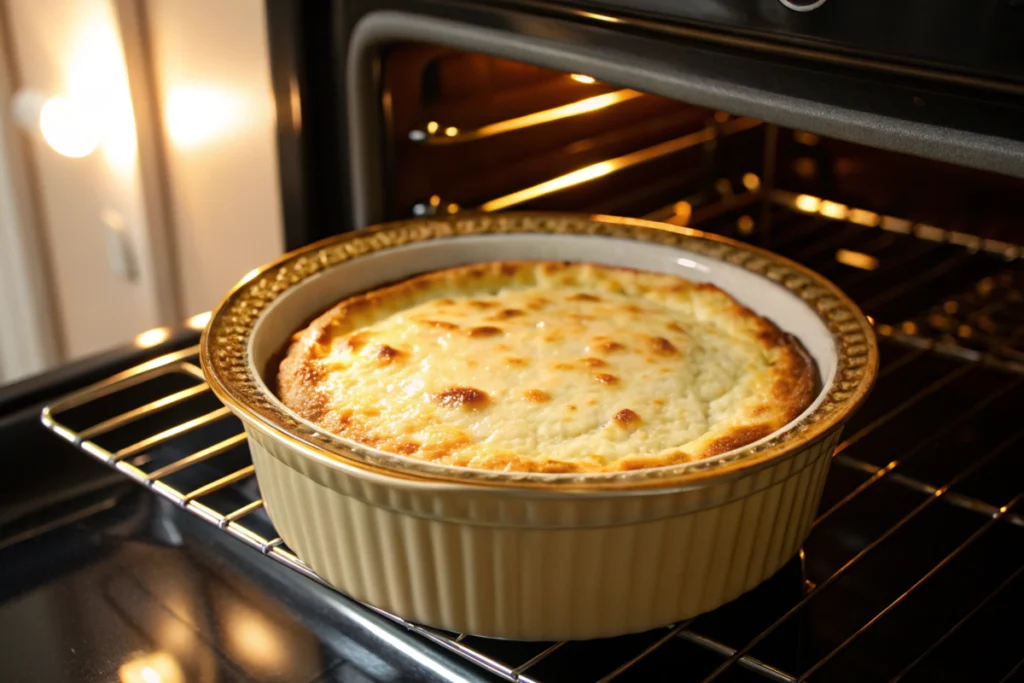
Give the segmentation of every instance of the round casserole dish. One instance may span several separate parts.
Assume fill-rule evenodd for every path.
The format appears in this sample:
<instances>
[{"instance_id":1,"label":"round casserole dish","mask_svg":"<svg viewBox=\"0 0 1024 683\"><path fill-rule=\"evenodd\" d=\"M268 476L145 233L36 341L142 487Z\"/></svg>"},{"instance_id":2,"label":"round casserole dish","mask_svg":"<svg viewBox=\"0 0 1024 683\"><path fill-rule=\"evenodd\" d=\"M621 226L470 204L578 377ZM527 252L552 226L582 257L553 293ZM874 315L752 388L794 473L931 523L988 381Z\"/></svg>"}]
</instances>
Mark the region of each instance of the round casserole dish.
<instances>
[{"instance_id":1,"label":"round casserole dish","mask_svg":"<svg viewBox=\"0 0 1024 683\"><path fill-rule=\"evenodd\" d=\"M877 369L877 348L869 321L834 285L803 267L762 250L694 231L645 221L598 216L512 213L403 221L338 236L293 252L245 277L216 309L201 342L201 363L214 392L243 420L266 508L284 541L328 583L360 600L413 621L459 632L526 640L586 639L642 631L710 611L760 584L796 554L813 520L840 428L868 392ZM483 261L532 259L582 261L675 274L696 282L710 282L799 340L817 365L822 387L812 404L788 426L750 445L709 458L673 466L609 473L559 474L513 473L449 467L378 451L325 433L284 407L271 390L277 361L290 336L339 299L424 272Z\"/></svg>"}]
</instances>

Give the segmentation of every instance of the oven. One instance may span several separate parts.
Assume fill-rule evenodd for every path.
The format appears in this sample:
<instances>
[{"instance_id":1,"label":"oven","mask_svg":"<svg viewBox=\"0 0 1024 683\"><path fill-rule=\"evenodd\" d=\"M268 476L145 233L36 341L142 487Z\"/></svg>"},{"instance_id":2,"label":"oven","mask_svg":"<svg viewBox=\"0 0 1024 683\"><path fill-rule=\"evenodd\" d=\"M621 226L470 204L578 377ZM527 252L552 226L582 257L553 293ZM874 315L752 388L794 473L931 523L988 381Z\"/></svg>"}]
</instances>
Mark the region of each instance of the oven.
<instances>
[{"instance_id":1,"label":"oven","mask_svg":"<svg viewBox=\"0 0 1024 683\"><path fill-rule=\"evenodd\" d=\"M821 272L851 296L872 320L882 352L879 381L838 445L811 535L798 555L764 585L710 613L653 631L600 641L536 643L491 640L405 622L327 589L281 540L263 509L240 424L212 396L197 366L195 336L185 332L142 354L118 354L50 376L5 397L2 428L50 456L14 471L27 492L0 548L18 567L17 592L52 581L75 608L69 631L88 630L87 611L103 613L103 626L135 646L116 670L123 680L904 681L1009 681L1024 677L1024 577L1024 433L1017 422L1024 399L1024 296L1020 222L1024 195L1024 3L1009 0L970 3L873 0L728 0L562 3L528 0L494 3L422 0L310 2L266 2L286 243L289 248L383 221L501 211L562 210L646 218L759 245ZM39 554L79 568L72 582L39 572ZM44 496L39 477L54 466L66 474ZM76 449L117 470L98 468ZM116 647L99 637L96 649Z\"/></svg>"}]
</instances>

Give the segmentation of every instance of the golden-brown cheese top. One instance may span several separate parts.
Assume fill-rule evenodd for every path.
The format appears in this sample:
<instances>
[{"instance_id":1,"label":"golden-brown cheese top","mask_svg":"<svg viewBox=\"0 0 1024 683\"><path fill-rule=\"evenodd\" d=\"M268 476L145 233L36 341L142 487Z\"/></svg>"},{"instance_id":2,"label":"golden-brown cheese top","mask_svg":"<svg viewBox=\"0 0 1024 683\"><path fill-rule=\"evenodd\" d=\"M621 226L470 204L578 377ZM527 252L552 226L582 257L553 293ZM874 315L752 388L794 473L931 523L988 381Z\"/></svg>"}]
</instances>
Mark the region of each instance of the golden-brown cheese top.
<instances>
[{"instance_id":1,"label":"golden-brown cheese top","mask_svg":"<svg viewBox=\"0 0 1024 683\"><path fill-rule=\"evenodd\" d=\"M774 432L804 410L813 398L816 371L794 344L768 321L748 311L715 286L692 283L674 276L592 265L549 262L506 262L461 267L429 274L341 302L295 336L278 373L279 392L284 404L326 430L382 450L450 465L499 470L556 472L609 471L666 465L706 457L740 447Z\"/></svg>"}]
</instances>

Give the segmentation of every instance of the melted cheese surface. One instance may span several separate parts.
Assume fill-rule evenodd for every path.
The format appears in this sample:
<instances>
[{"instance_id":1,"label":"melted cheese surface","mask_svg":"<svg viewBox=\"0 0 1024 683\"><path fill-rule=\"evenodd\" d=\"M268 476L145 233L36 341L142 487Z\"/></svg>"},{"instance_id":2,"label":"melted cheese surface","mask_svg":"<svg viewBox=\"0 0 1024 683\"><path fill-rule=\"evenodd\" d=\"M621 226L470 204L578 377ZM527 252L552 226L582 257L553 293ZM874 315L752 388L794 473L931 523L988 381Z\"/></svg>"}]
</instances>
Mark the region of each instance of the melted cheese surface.
<instances>
[{"instance_id":1,"label":"melted cheese surface","mask_svg":"<svg viewBox=\"0 0 1024 683\"><path fill-rule=\"evenodd\" d=\"M813 370L771 323L749 312L716 287L693 284L675 277L588 265L530 264L510 266L475 277L461 269L432 274L383 290L342 302L298 336L281 368L281 399L301 414L333 432L386 451L461 466L524 471L603 471L672 464L731 450L777 430L808 405L813 387Z\"/></svg>"}]
</instances>

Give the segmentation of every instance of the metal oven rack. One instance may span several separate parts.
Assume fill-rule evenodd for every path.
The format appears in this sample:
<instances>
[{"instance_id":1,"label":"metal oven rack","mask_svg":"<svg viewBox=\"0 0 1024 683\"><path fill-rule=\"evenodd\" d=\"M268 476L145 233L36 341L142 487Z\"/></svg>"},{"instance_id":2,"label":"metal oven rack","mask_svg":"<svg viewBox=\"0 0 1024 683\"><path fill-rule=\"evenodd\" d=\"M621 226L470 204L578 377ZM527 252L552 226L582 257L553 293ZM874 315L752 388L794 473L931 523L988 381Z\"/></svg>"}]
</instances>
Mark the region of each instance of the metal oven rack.
<instances>
[{"instance_id":1,"label":"metal oven rack","mask_svg":"<svg viewBox=\"0 0 1024 683\"><path fill-rule=\"evenodd\" d=\"M880 657L876 633L928 595L996 539L1010 539L1009 552L996 556L999 572L974 586L973 602L959 602L928 640L919 642L909 660L898 663L885 680L931 680L914 678L960 638L985 623L993 609L1019 610L1024 558L1024 518L1020 514L1019 458L1011 457L1024 447L1024 429L1010 419L991 426L992 411L1024 400L1024 372L1001 353L973 350L907 332L914 329L898 322L877 324L883 343L883 366L876 394L848 429L838 449L821 511L804 552L766 585L715 612L650 633L595 643L508 643L440 631L376 610L382 616L507 680L524 682L558 680L649 680L675 670L674 680L876 680L849 662L864 659L860 647ZM43 410L42 421L50 429L85 452L275 560L312 579L320 581L273 530L262 511L241 426L225 407L217 407L190 348L158 358L54 402ZM832 601L837 587L850 582L885 585L884 599L863 600L873 606L843 631L808 645L803 640L816 629L801 628L810 610L853 604ZM896 582L881 560L899 545L933 541L950 535L925 565L911 556L918 569ZM971 457L947 462L934 453L963 432L982 434ZM1024 653L1010 649L991 668L992 681L1009 680L1024 673ZM140 393L130 409L103 414L104 403L163 382L167 389ZM871 513L879 505L887 510L869 531L852 532L848 521ZM187 440L216 426L210 443ZM757 628L722 629L738 617ZM582 673L578 667L599 661L600 671ZM954 515L959 535L947 532L949 515ZM956 401L969 389L979 398ZM206 406L183 414L179 412L193 404ZM954 240L937 234L945 245ZM903 501L889 511L892 499Z\"/></svg>"}]
</instances>

